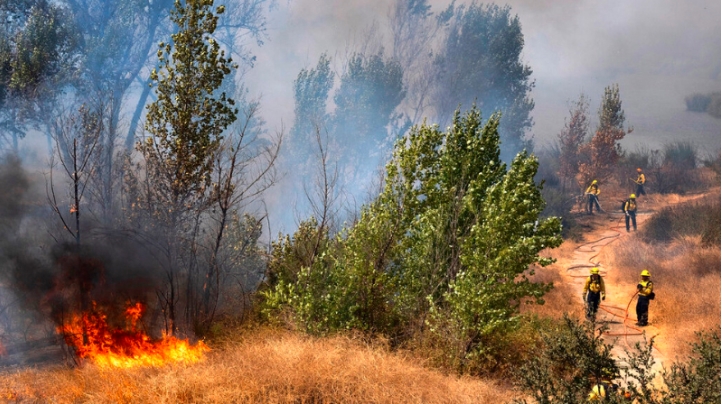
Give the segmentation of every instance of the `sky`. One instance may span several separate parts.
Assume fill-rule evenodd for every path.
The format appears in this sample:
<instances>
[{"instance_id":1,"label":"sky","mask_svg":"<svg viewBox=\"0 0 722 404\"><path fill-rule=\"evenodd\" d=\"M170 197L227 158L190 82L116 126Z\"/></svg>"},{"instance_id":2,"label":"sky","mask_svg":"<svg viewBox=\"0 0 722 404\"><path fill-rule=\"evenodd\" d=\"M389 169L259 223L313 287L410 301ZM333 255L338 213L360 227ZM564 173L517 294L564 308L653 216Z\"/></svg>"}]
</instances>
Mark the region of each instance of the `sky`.
<instances>
[{"instance_id":1,"label":"sky","mask_svg":"<svg viewBox=\"0 0 722 404\"><path fill-rule=\"evenodd\" d=\"M525 40L523 59L532 69L536 85L531 96L537 104L532 114L535 122L532 132L536 146L543 147L553 141L563 126L569 103L583 92L591 99L591 113L595 115L605 86L618 82L628 124L635 129L623 142L624 147L661 148L663 144L681 138L689 138L706 151L720 149L720 121L706 114L687 112L683 98L695 92L707 93L720 90L720 2L716 0L694 0L683 2L671 0L513 0L505 2L520 19ZM362 42L370 30L382 38L392 0L281 0L269 15L268 40L256 52L257 62L246 78L252 95L262 97L263 114L271 130L289 129L293 121L293 102L292 83L301 68L314 66L322 52L338 56ZM433 12L444 8L449 1L430 0Z\"/></svg>"}]
</instances>

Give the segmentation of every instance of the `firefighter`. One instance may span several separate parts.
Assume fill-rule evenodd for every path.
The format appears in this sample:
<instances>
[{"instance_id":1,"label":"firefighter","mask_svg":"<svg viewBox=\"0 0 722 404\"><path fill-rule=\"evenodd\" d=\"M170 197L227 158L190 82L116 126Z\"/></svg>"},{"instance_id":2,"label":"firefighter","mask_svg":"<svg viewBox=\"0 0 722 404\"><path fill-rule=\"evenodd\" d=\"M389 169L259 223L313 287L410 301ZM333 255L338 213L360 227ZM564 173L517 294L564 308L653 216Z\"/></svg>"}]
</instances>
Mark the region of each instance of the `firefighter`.
<instances>
[{"instance_id":1,"label":"firefighter","mask_svg":"<svg viewBox=\"0 0 722 404\"><path fill-rule=\"evenodd\" d=\"M615 396L621 398L623 402L629 402L632 397L632 393L619 387L619 384L615 383L611 380L607 379L602 379L601 383L595 383L593 386L591 391L588 396L588 401L592 402L605 401L609 391L610 398Z\"/></svg>"},{"instance_id":2,"label":"firefighter","mask_svg":"<svg viewBox=\"0 0 722 404\"><path fill-rule=\"evenodd\" d=\"M636 201L636 194L631 194L626 202L625 201L624 207L625 219L626 231L629 232L630 230L630 218L635 232L637 230L636 217L636 212L637 208Z\"/></svg>"},{"instance_id":3,"label":"firefighter","mask_svg":"<svg viewBox=\"0 0 722 404\"><path fill-rule=\"evenodd\" d=\"M606 394L606 389L603 383L599 383L601 384L594 384L594 385L591 392L590 392L588 396L588 400L591 402L601 401L605 399L607 397Z\"/></svg>"},{"instance_id":4,"label":"firefighter","mask_svg":"<svg viewBox=\"0 0 722 404\"><path fill-rule=\"evenodd\" d=\"M650 279L651 275L647 269L645 269L640 273L641 279L637 286L638 299L636 307L637 321L636 325L641 326L646 326L648 323L648 314L649 302L654 298L653 285Z\"/></svg>"},{"instance_id":5,"label":"firefighter","mask_svg":"<svg viewBox=\"0 0 722 404\"><path fill-rule=\"evenodd\" d=\"M592 214L594 205L599 213L601 209L598 198L599 193L600 195L600 190L598 184L598 180L594 179L585 192L588 196L588 214Z\"/></svg>"},{"instance_id":6,"label":"firefighter","mask_svg":"<svg viewBox=\"0 0 722 404\"><path fill-rule=\"evenodd\" d=\"M636 181L635 182L637 185L636 194L641 196L642 195L646 195L646 193L644 189L644 185L646 182L646 178L641 168L637 168L637 170L638 176Z\"/></svg>"},{"instance_id":7,"label":"firefighter","mask_svg":"<svg viewBox=\"0 0 722 404\"><path fill-rule=\"evenodd\" d=\"M603 280L599 274L599 267L594 267L590 269L590 274L585 283L583 291L583 299L586 305L586 318L590 321L594 321L600 302L600 297L603 301L605 298L605 285Z\"/></svg>"}]
</instances>

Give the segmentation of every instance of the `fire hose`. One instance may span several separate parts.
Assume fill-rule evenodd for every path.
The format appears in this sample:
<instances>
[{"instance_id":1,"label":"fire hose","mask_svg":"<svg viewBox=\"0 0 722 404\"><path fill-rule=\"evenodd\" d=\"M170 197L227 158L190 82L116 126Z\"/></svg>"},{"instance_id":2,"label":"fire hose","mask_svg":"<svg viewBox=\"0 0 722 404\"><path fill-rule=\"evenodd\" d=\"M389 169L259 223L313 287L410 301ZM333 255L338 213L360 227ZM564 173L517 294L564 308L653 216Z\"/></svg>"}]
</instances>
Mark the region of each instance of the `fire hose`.
<instances>
[{"instance_id":1,"label":"fire hose","mask_svg":"<svg viewBox=\"0 0 722 404\"><path fill-rule=\"evenodd\" d=\"M579 269L597 267L601 263L592 261L600 254L600 248L610 244L617 240L622 234L620 230L622 217L620 218L616 225L608 228L617 234L604 236L595 240L576 246L575 251L586 252L594 252L595 254L588 258L589 264L578 264L567 267L567 272ZM598 307L613 316L622 319L621 323L624 328L624 332L615 332L605 331L603 335L612 336L623 336L626 346L631 349L632 348L627 339L628 336L636 336L643 335L643 331L640 328L629 325L626 323L629 318L629 308L632 302L639 292L635 291L625 308L611 305L601 304ZM584 275L568 274L573 278L585 278L589 275ZM606 275L606 271L600 270L600 275ZM598 244L605 240L612 240L602 244ZM661 351L654 345L654 349L661 353ZM588 248L588 251L583 251L582 248ZM616 310L617 312L611 311Z\"/></svg>"}]
</instances>

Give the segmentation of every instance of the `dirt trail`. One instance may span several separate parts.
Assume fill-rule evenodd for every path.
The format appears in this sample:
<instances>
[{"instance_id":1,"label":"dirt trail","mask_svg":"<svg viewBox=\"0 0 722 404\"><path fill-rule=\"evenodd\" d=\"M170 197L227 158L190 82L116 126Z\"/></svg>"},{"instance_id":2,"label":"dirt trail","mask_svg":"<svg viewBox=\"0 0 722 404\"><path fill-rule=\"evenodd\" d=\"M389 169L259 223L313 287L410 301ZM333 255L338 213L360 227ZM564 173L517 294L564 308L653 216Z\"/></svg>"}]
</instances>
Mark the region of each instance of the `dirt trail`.
<instances>
[{"instance_id":1,"label":"dirt trail","mask_svg":"<svg viewBox=\"0 0 722 404\"><path fill-rule=\"evenodd\" d=\"M647 339L655 336L655 348L653 352L655 360L655 371L659 374L662 366L669 367L674 356L673 347L665 340L663 332L654 325L654 301L650 306L650 324L645 327L636 326L636 296L634 287L636 280L631 279L628 285L618 285L610 284L606 275L614 274L615 269L600 261L600 253L633 234L626 231L623 213L619 209L611 210L579 219L586 228L584 241L575 244L572 256L559 257L556 265L564 282L570 286L573 293L578 293L579 297L574 299L579 313L585 312L582 297L583 286L591 267L599 267L601 276L605 277L607 293L605 301L602 301L597 316L597 323L607 325L608 329L604 338L610 343L615 342L614 354L618 357L625 357L624 350L631 350L637 342L643 343L645 335ZM643 227L646 220L655 212L665 207L701 198L703 194L664 198L658 195L642 198L638 202L637 224L639 230Z\"/></svg>"}]
</instances>

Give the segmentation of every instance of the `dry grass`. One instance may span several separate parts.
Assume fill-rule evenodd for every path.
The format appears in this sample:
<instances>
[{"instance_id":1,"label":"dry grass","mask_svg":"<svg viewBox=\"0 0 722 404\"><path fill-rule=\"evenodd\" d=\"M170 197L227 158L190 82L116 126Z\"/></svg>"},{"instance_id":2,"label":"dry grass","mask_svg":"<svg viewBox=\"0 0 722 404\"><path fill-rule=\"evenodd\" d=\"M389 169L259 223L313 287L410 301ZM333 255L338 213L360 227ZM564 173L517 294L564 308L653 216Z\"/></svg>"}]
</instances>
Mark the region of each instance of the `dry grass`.
<instances>
[{"instance_id":1,"label":"dry grass","mask_svg":"<svg viewBox=\"0 0 722 404\"><path fill-rule=\"evenodd\" d=\"M221 342L204 362L189 366L103 371L92 366L76 369L59 368L40 370L24 370L0 374L0 398L11 402L106 403L115 402L130 403L416 403L497 403L511 400L515 396L509 388L490 381L448 376L425 368L412 359L342 337L315 339L286 331L270 330L257 330L243 333L233 341Z\"/></svg>"},{"instance_id":2,"label":"dry grass","mask_svg":"<svg viewBox=\"0 0 722 404\"><path fill-rule=\"evenodd\" d=\"M560 258L572 256L576 243L572 242L566 241L558 249L545 249L540 254L541 256L557 258L557 262L545 268L535 268L535 275L530 277L533 282L553 283L553 289L544 295L544 305L528 304L521 305L521 312L527 314L535 314L541 317L547 317L557 319L561 319L565 313L575 312L578 308L574 300L578 296L573 286L565 281L560 273L564 273L567 261Z\"/></svg>"},{"instance_id":3,"label":"dry grass","mask_svg":"<svg viewBox=\"0 0 722 404\"><path fill-rule=\"evenodd\" d=\"M630 297L634 292L640 271L645 268L650 270L655 287L656 298L650 306L650 321L661 331L657 341L674 348L672 351L684 356L689 353L687 343L694 341L696 331L720 328L720 279L720 247L703 247L700 237L688 237L676 240L668 244L646 244L634 236L615 246L613 253L608 255L617 270L610 280L622 287L628 288Z\"/></svg>"}]
</instances>

